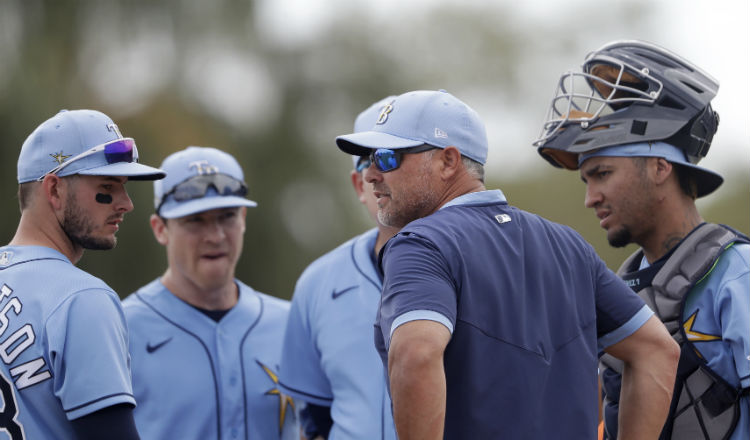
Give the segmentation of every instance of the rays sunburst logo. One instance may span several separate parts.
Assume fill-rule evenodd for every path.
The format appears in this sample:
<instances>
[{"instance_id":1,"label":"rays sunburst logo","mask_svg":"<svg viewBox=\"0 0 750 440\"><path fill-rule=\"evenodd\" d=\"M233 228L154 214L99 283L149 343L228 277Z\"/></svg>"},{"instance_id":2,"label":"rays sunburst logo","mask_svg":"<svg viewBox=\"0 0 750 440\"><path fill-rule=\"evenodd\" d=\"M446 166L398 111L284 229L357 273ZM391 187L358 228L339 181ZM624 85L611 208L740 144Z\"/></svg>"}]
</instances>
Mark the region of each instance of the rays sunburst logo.
<instances>
[{"instance_id":1,"label":"rays sunburst logo","mask_svg":"<svg viewBox=\"0 0 750 440\"><path fill-rule=\"evenodd\" d=\"M54 154L50 154L51 157L56 161L58 165L62 164L65 160L71 157L71 155L64 155L62 151L61 151Z\"/></svg>"},{"instance_id":2,"label":"rays sunburst logo","mask_svg":"<svg viewBox=\"0 0 750 440\"><path fill-rule=\"evenodd\" d=\"M275 372L256 359L257 364L262 368L274 384L274 387L264 393L267 395L275 395L279 397L279 432L282 432L287 414L287 410L290 406L294 415L295 405L292 397L288 396L281 392L278 385L279 381L278 376Z\"/></svg>"}]
</instances>

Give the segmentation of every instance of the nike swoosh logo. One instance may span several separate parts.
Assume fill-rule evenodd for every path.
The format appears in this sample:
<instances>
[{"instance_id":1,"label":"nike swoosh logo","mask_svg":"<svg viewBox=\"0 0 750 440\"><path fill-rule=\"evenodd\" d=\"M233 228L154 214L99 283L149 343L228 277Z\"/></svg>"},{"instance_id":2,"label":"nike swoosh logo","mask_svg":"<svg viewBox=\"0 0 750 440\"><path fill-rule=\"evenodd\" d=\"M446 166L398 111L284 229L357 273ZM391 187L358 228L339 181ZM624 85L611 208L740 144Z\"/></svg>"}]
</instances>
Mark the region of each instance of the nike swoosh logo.
<instances>
[{"instance_id":1,"label":"nike swoosh logo","mask_svg":"<svg viewBox=\"0 0 750 440\"><path fill-rule=\"evenodd\" d=\"M355 285L344 289L338 292L334 290L332 293L332 299L336 299L343 294L358 287L358 286Z\"/></svg>"},{"instance_id":2,"label":"nike swoosh logo","mask_svg":"<svg viewBox=\"0 0 750 440\"><path fill-rule=\"evenodd\" d=\"M146 350L149 354L154 352L166 344L171 341L172 337L169 338L161 342L154 345L151 345L151 343L147 343Z\"/></svg>"}]
</instances>

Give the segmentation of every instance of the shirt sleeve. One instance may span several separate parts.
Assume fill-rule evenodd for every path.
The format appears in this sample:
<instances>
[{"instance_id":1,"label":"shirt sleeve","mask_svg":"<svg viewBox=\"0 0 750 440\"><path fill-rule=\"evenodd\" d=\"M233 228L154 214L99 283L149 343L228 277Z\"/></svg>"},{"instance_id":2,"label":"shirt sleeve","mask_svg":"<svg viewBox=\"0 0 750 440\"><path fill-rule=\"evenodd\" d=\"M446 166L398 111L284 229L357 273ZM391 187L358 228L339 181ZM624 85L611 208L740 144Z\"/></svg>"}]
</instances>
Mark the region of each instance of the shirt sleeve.
<instances>
[{"instance_id":1,"label":"shirt sleeve","mask_svg":"<svg viewBox=\"0 0 750 440\"><path fill-rule=\"evenodd\" d=\"M449 266L443 255L432 242L421 236L411 233L395 235L387 244L383 256L382 264L384 275L384 283L381 309L380 324L387 350L390 345L390 336L394 322L401 324L408 322L407 316L416 319L428 319L443 323L449 330L454 328L457 314L456 287L449 270Z\"/></svg>"},{"instance_id":2,"label":"shirt sleeve","mask_svg":"<svg viewBox=\"0 0 750 440\"><path fill-rule=\"evenodd\" d=\"M643 300L618 277L615 273L608 269L602 260L591 249L595 261L594 270L596 313L598 347L600 351L619 342L629 336L637 330L654 314Z\"/></svg>"},{"instance_id":3,"label":"shirt sleeve","mask_svg":"<svg viewBox=\"0 0 750 440\"><path fill-rule=\"evenodd\" d=\"M53 312L45 325L45 329L49 344L49 355L53 370L54 392L61 402L68 419L73 420L104 408L123 403L135 404L132 390L127 329L124 316L119 301L113 292L100 289L89 289L73 295Z\"/></svg>"},{"instance_id":4,"label":"shirt sleeve","mask_svg":"<svg viewBox=\"0 0 750 440\"><path fill-rule=\"evenodd\" d=\"M731 348L732 354L737 372L742 387L750 387L750 269L748 261L750 260L750 245L742 245L728 251L725 258L733 261L720 262L728 265L732 271L725 276L723 282L719 288L715 299L721 325L721 332L722 338ZM744 255L739 254L744 251Z\"/></svg>"},{"instance_id":5,"label":"shirt sleeve","mask_svg":"<svg viewBox=\"0 0 750 440\"><path fill-rule=\"evenodd\" d=\"M296 398L319 405L331 406L333 398L330 382L322 369L320 353L315 342L311 326L316 320L309 318L312 312L311 293L315 283L302 279L298 285L293 296L285 333L280 370L280 384L285 392Z\"/></svg>"},{"instance_id":6,"label":"shirt sleeve","mask_svg":"<svg viewBox=\"0 0 750 440\"><path fill-rule=\"evenodd\" d=\"M96 439L121 440L137 440L140 438L136 429L132 406L125 404L118 404L92 413L74 420L71 423L78 440Z\"/></svg>"}]
</instances>

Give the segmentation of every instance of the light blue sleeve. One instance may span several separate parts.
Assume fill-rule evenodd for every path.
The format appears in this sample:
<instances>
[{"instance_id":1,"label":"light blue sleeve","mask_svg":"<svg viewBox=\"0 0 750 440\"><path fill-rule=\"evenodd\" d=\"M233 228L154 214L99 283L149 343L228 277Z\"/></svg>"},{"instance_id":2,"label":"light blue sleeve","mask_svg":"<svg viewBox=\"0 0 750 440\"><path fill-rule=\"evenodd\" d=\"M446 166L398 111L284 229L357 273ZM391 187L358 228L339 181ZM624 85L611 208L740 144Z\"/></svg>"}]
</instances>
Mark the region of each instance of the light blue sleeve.
<instances>
[{"instance_id":1,"label":"light blue sleeve","mask_svg":"<svg viewBox=\"0 0 750 440\"><path fill-rule=\"evenodd\" d=\"M316 284L306 278L302 278L298 284L293 297L286 328L279 374L279 383L286 393L296 398L319 405L332 406L333 395L330 383L322 368L320 354L315 341L312 326L318 321L312 315L313 309L312 297Z\"/></svg>"},{"instance_id":2,"label":"light blue sleeve","mask_svg":"<svg viewBox=\"0 0 750 440\"><path fill-rule=\"evenodd\" d=\"M129 362L127 328L119 300L113 292L100 289L89 289L73 295L53 312L45 325L45 331L48 339L49 355L53 370L54 392L61 402L68 419L72 420L113 405L124 403L135 404L132 389Z\"/></svg>"},{"instance_id":3,"label":"light blue sleeve","mask_svg":"<svg viewBox=\"0 0 750 440\"><path fill-rule=\"evenodd\" d=\"M741 387L745 388L750 387L750 274L746 271L735 278L727 281L720 291L720 305L719 310L722 328L722 339L730 345L736 370L740 381ZM732 440L750 438L750 398L746 395L740 399L741 410L740 408L741 417L737 427L731 438Z\"/></svg>"},{"instance_id":4,"label":"light blue sleeve","mask_svg":"<svg viewBox=\"0 0 750 440\"><path fill-rule=\"evenodd\" d=\"M443 324L449 331L452 335L454 329L452 323L448 317L438 312L427 310L414 310L403 314L396 317L391 325L390 336L392 336L396 328L408 322L419 320L427 320L437 322Z\"/></svg>"},{"instance_id":5,"label":"light blue sleeve","mask_svg":"<svg viewBox=\"0 0 750 440\"><path fill-rule=\"evenodd\" d=\"M706 360L709 367L732 385L746 387L750 386L750 315L750 244L736 244L724 252L705 278L698 282L686 299L683 315L686 335L696 348ZM730 438L731 440L750 439L750 397L746 395L740 399L740 418L735 431Z\"/></svg>"},{"instance_id":6,"label":"light blue sleeve","mask_svg":"<svg viewBox=\"0 0 750 440\"><path fill-rule=\"evenodd\" d=\"M718 314L721 325L721 336L723 341L729 345L740 386L744 388L750 387L750 245L743 244L734 246L725 252L714 269L718 272L723 272L723 276L719 277L710 276L707 281L706 290L713 290L711 284L721 283L715 287L717 293L714 299L715 310ZM736 429L731 436L731 440L737 440L750 438L750 396L746 395L740 399L740 419ZM716 360L721 363L721 355ZM728 373L720 370L720 375Z\"/></svg>"},{"instance_id":7,"label":"light blue sleeve","mask_svg":"<svg viewBox=\"0 0 750 440\"><path fill-rule=\"evenodd\" d=\"M632 334L642 326L655 313L645 304L639 311L624 324L616 329L598 338L597 343L597 349L601 351L608 347L621 341Z\"/></svg>"},{"instance_id":8,"label":"light blue sleeve","mask_svg":"<svg viewBox=\"0 0 750 440\"><path fill-rule=\"evenodd\" d=\"M750 387L750 245L737 245L734 249L728 250L726 257L734 261L727 262L732 266L732 274L727 274L718 290L716 302L720 317L721 325L722 339L730 344L737 372L742 387Z\"/></svg>"}]
</instances>

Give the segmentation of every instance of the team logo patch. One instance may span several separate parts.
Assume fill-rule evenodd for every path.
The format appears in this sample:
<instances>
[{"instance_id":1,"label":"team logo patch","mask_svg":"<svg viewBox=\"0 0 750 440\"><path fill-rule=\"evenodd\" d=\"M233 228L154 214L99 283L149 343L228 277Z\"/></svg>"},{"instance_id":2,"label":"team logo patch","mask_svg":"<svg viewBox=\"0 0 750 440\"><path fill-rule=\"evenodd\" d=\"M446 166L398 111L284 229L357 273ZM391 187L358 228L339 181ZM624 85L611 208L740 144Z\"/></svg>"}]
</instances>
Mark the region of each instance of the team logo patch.
<instances>
[{"instance_id":1,"label":"team logo patch","mask_svg":"<svg viewBox=\"0 0 750 440\"><path fill-rule=\"evenodd\" d=\"M293 398L282 393L278 386L279 380L278 375L260 361L256 360L257 364L261 367L275 385L270 390L266 391L265 395L277 395L279 398L279 432L281 433L283 430L288 407L291 407L293 415L295 410L295 406Z\"/></svg>"},{"instance_id":2,"label":"team logo patch","mask_svg":"<svg viewBox=\"0 0 750 440\"><path fill-rule=\"evenodd\" d=\"M495 218L498 222L498 223L502 224L506 223L511 222L511 218L509 215L505 214L499 214L495 216Z\"/></svg>"},{"instance_id":3,"label":"team logo patch","mask_svg":"<svg viewBox=\"0 0 750 440\"><path fill-rule=\"evenodd\" d=\"M59 152L54 154L50 154L51 157L56 161L58 165L63 163L66 159L67 159L72 156L70 155L64 155L62 151Z\"/></svg>"},{"instance_id":4,"label":"team logo patch","mask_svg":"<svg viewBox=\"0 0 750 440\"><path fill-rule=\"evenodd\" d=\"M448 133L441 129L436 127L434 131L434 137L437 138L448 138Z\"/></svg>"},{"instance_id":5,"label":"team logo patch","mask_svg":"<svg viewBox=\"0 0 750 440\"><path fill-rule=\"evenodd\" d=\"M197 172L198 175L211 175L219 173L219 168L215 165L210 164L207 160L201 160L199 161L195 161L188 164L188 168L190 169L194 168Z\"/></svg>"},{"instance_id":6,"label":"team logo patch","mask_svg":"<svg viewBox=\"0 0 750 440\"><path fill-rule=\"evenodd\" d=\"M9 251L3 251L0 255L0 265L2 266L6 266L10 264L12 260L13 254L13 252Z\"/></svg>"},{"instance_id":7,"label":"team logo patch","mask_svg":"<svg viewBox=\"0 0 750 440\"><path fill-rule=\"evenodd\" d=\"M697 317L698 311L696 311L684 322L683 326L686 335L689 340L693 342L703 342L710 341L721 340L721 335L712 335L700 332L694 330L695 321Z\"/></svg>"},{"instance_id":8,"label":"team logo patch","mask_svg":"<svg viewBox=\"0 0 750 440\"><path fill-rule=\"evenodd\" d=\"M376 122L377 125L381 125L385 123L387 120L389 115L393 110L394 108L392 104L396 101L395 100L390 103L384 106L381 111Z\"/></svg>"}]
</instances>

